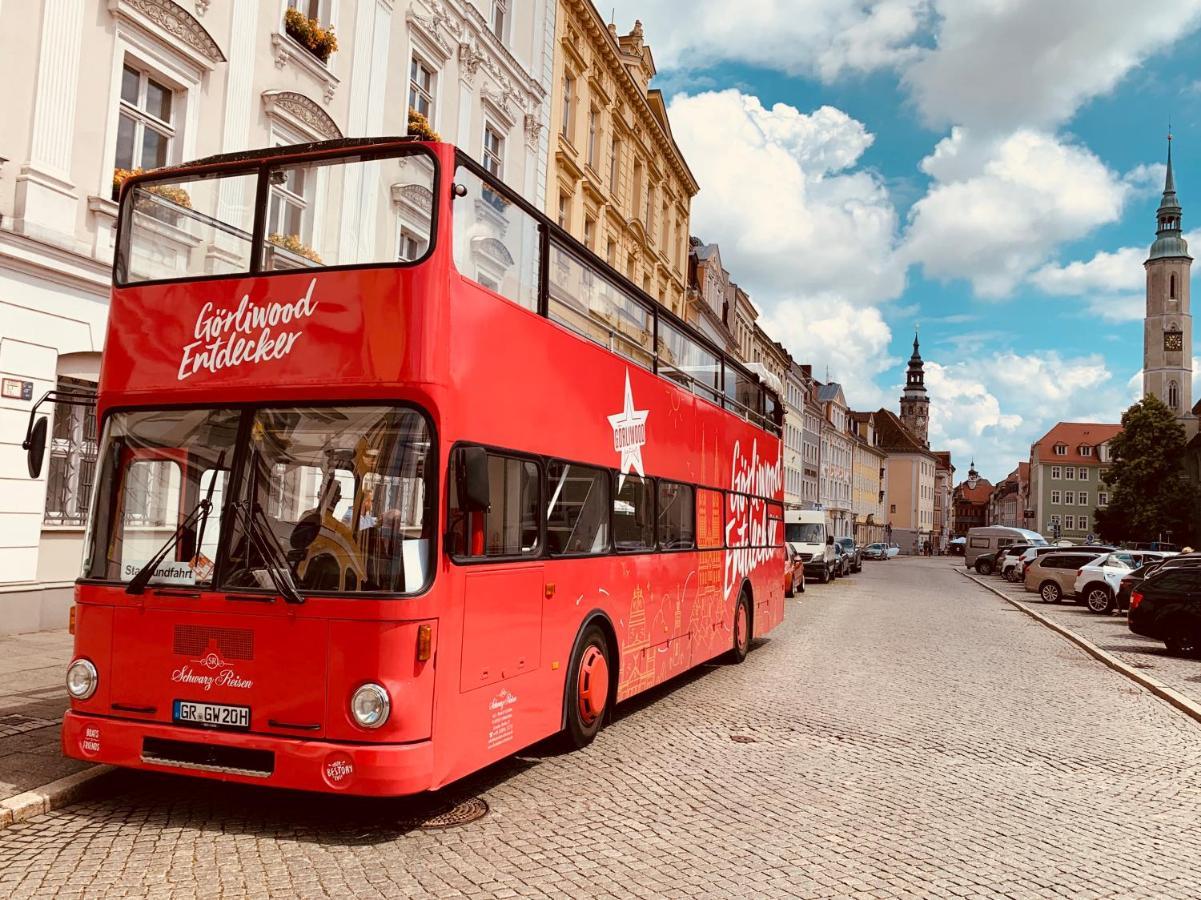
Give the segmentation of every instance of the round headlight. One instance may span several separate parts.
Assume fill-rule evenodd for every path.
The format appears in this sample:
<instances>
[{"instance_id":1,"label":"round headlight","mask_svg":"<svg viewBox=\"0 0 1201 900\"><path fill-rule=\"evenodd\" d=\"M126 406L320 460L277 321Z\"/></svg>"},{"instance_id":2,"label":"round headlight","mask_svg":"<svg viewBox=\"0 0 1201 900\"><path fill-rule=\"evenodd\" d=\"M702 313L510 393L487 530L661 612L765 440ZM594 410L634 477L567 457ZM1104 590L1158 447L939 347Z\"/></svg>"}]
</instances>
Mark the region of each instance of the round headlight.
<instances>
[{"instance_id":1,"label":"round headlight","mask_svg":"<svg viewBox=\"0 0 1201 900\"><path fill-rule=\"evenodd\" d=\"M350 703L352 717L359 726L366 728L377 728L381 726L387 721L390 711L390 699L385 689L377 684L369 683L361 686L354 692Z\"/></svg>"},{"instance_id":2,"label":"round headlight","mask_svg":"<svg viewBox=\"0 0 1201 900\"><path fill-rule=\"evenodd\" d=\"M66 686L69 693L74 699L83 700L92 696L96 689L98 681L97 671L93 664L87 659L77 659L68 668L66 678Z\"/></svg>"}]
</instances>

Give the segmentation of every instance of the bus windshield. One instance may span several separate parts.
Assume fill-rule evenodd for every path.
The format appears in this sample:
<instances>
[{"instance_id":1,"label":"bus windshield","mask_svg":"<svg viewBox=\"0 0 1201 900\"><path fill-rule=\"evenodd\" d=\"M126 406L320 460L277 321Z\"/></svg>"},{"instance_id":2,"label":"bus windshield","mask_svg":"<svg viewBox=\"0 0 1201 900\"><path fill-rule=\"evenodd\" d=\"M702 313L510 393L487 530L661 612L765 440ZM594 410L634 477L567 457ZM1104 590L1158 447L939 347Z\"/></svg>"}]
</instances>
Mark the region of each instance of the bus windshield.
<instances>
[{"instance_id":1,"label":"bus windshield","mask_svg":"<svg viewBox=\"0 0 1201 900\"><path fill-rule=\"evenodd\" d=\"M173 552L157 566L148 584L244 590L275 590L272 567L284 566L300 591L346 594L419 592L429 583L435 522L431 434L425 417L414 409L386 406L117 411L109 417L100 446L98 486L83 577L127 584L211 492L212 511L183 528ZM234 456L245 460L234 470Z\"/></svg>"},{"instance_id":2,"label":"bus windshield","mask_svg":"<svg viewBox=\"0 0 1201 900\"><path fill-rule=\"evenodd\" d=\"M135 184L123 197L116 277L120 284L354 265L410 264L426 258L432 244L436 162L429 152L415 146L385 151L361 151L349 156L300 162L267 160L237 168L199 174L184 173ZM263 236L256 247L254 234Z\"/></svg>"}]
</instances>

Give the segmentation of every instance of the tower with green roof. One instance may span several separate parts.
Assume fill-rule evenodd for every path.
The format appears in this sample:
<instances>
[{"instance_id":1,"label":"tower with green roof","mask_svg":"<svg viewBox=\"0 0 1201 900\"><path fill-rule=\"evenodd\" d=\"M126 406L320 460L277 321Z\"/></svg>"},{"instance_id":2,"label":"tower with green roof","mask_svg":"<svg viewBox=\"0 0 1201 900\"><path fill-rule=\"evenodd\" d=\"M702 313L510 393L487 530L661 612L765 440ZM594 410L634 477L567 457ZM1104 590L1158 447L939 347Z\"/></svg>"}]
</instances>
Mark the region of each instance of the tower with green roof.
<instances>
[{"instance_id":1,"label":"tower with green roof","mask_svg":"<svg viewBox=\"0 0 1201 900\"><path fill-rule=\"evenodd\" d=\"M1169 406L1184 423L1189 438L1197 434L1197 421L1192 411L1192 326L1190 302L1190 275L1192 259L1182 232L1182 208L1177 197L1172 158L1171 136L1169 136L1167 167L1164 190L1157 214L1157 233L1144 266L1146 271L1146 314L1144 324L1144 396L1153 394Z\"/></svg>"}]
</instances>

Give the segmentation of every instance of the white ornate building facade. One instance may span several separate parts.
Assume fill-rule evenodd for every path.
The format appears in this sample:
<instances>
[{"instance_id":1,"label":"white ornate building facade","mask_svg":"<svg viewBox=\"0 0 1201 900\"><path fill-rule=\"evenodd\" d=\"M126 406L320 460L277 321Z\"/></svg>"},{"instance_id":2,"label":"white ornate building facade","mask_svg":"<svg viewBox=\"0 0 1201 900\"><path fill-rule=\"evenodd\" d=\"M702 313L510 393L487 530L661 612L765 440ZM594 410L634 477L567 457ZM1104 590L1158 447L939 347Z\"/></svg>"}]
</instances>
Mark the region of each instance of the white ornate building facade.
<instances>
[{"instance_id":1,"label":"white ornate building facade","mask_svg":"<svg viewBox=\"0 0 1201 900\"><path fill-rule=\"evenodd\" d=\"M456 143L539 207L545 205L555 0L8 0L0 4L0 74L6 87L0 143L0 368L6 388L0 400L0 634L62 626L79 566L96 436L94 418L79 409L55 415L50 458L40 481L29 480L20 444L32 401L56 386L91 387L98 378L106 322L115 217L114 171L174 164L214 154L314 140L405 133L409 106L421 108L444 139ZM333 29L338 46L323 59L299 41L287 23L290 8ZM300 218L317 216L310 198L299 196Z\"/></svg>"}]
</instances>

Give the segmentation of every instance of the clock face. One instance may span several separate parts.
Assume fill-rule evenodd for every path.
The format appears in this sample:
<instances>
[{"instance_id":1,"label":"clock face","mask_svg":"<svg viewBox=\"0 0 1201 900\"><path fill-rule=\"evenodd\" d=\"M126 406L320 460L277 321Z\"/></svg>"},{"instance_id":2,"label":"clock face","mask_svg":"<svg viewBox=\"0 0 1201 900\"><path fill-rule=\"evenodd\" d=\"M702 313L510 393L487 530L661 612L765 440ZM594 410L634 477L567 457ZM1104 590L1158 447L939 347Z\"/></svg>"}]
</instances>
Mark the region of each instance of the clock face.
<instances>
[{"instance_id":1,"label":"clock face","mask_svg":"<svg viewBox=\"0 0 1201 900\"><path fill-rule=\"evenodd\" d=\"M1181 351L1183 348L1183 336L1181 331L1169 331L1164 333L1164 351Z\"/></svg>"}]
</instances>

